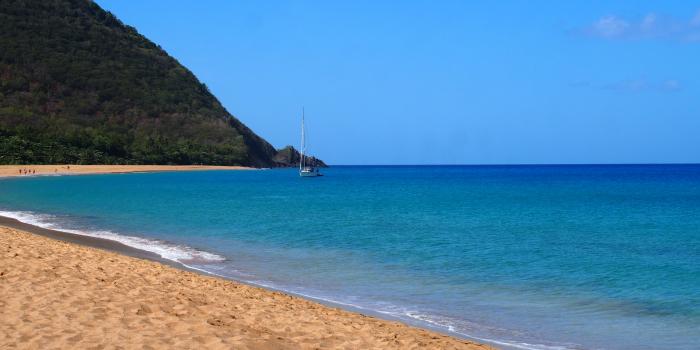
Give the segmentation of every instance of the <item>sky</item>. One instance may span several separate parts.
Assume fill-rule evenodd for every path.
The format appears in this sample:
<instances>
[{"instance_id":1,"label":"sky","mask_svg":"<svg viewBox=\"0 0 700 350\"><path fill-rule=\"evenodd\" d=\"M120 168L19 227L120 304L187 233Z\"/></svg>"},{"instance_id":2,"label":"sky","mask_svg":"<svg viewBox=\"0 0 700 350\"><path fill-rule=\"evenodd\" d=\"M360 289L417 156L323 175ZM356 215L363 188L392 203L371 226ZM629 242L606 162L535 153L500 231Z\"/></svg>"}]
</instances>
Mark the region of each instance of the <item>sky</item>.
<instances>
[{"instance_id":1,"label":"sky","mask_svg":"<svg viewBox=\"0 0 700 350\"><path fill-rule=\"evenodd\" d=\"M302 105L306 112L309 152L331 164L554 164L591 163L700 163L700 2L688 1L368 1L160 1L96 0L98 4L156 43L196 74L231 113L276 147L299 144Z\"/></svg>"}]
</instances>

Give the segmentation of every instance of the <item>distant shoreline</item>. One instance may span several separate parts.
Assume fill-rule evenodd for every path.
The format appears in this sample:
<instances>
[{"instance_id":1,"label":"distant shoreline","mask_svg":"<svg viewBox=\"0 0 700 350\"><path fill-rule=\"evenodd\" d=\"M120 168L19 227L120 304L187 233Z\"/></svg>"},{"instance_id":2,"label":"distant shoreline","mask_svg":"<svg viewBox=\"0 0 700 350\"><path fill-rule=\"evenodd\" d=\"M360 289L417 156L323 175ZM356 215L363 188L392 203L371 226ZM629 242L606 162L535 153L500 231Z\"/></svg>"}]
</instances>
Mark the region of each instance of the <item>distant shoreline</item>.
<instances>
[{"instance_id":1,"label":"distant shoreline","mask_svg":"<svg viewBox=\"0 0 700 350\"><path fill-rule=\"evenodd\" d=\"M200 165L80 165L57 164L53 165L0 165L0 178L7 177L43 176L54 175L76 175L99 174L136 173L153 172L188 171L221 170L257 170L255 168L240 166L222 166ZM24 174L25 169L30 171Z\"/></svg>"}]
</instances>

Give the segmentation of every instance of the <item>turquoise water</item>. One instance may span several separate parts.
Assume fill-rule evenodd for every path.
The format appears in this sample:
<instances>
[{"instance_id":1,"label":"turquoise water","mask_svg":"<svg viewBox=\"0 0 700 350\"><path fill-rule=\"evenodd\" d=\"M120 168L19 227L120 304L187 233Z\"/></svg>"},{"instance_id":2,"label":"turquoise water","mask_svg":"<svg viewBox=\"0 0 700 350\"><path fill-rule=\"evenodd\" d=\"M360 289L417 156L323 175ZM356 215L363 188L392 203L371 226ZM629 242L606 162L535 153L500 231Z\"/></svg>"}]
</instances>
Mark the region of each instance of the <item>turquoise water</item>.
<instances>
[{"instance_id":1,"label":"turquoise water","mask_svg":"<svg viewBox=\"0 0 700 350\"><path fill-rule=\"evenodd\" d=\"M239 171L69 176L5 179L0 181L0 214L40 225L115 239L216 274L308 296L419 325L492 342L508 348L539 349L700 349L700 165L629 166L436 166L414 167L336 167L325 170L326 177L300 179L294 170Z\"/></svg>"}]
</instances>

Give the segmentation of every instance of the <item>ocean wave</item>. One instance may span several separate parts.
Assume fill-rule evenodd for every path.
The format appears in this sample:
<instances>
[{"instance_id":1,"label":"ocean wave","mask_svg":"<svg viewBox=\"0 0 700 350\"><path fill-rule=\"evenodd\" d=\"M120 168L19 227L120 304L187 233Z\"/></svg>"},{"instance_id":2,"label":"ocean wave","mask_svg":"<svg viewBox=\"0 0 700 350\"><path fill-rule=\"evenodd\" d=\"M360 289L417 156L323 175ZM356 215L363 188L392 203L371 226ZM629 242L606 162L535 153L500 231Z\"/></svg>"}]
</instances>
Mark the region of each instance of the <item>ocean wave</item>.
<instances>
[{"instance_id":1,"label":"ocean wave","mask_svg":"<svg viewBox=\"0 0 700 350\"><path fill-rule=\"evenodd\" d=\"M576 344L554 344L532 343L508 339L506 333L513 332L510 330L485 326L485 325L473 323L463 319L459 319L428 313L400 308L389 308L378 312L391 315L396 318L413 320L423 324L427 324L437 329L442 329L458 336L501 346L512 349L535 350L578 350L583 348ZM473 333L482 334L504 334L503 338L478 336ZM477 330L471 332L468 330Z\"/></svg>"},{"instance_id":2,"label":"ocean wave","mask_svg":"<svg viewBox=\"0 0 700 350\"><path fill-rule=\"evenodd\" d=\"M380 314L420 326L436 329L460 337L488 343L511 349L534 350L574 350L582 348L574 344L561 345L557 344L537 344L507 339L509 337L486 337L474 335L474 333L480 334L507 333L509 330L497 330L478 324L471 323L467 321L409 309L388 303L373 303L346 297L330 297L319 291L312 291L262 280L253 275L232 268L231 266L216 264L228 260L223 256L182 245L178 245L163 241L119 234L106 230L82 230L67 228L60 224L60 217L26 211L0 211L0 216L11 218L35 226L64 232L116 241L134 248L154 253L165 259L180 263L188 268L208 274L252 284L265 288L286 292L305 298L369 313Z\"/></svg>"},{"instance_id":3,"label":"ocean wave","mask_svg":"<svg viewBox=\"0 0 700 350\"><path fill-rule=\"evenodd\" d=\"M182 245L173 244L164 241L120 234L106 230L84 230L72 229L63 227L59 224L56 216L25 211L4 211L0 210L0 216L11 218L27 224L49 229L80 235L112 240L134 248L154 253L165 259L185 264L202 264L222 262L227 259L223 256Z\"/></svg>"}]
</instances>

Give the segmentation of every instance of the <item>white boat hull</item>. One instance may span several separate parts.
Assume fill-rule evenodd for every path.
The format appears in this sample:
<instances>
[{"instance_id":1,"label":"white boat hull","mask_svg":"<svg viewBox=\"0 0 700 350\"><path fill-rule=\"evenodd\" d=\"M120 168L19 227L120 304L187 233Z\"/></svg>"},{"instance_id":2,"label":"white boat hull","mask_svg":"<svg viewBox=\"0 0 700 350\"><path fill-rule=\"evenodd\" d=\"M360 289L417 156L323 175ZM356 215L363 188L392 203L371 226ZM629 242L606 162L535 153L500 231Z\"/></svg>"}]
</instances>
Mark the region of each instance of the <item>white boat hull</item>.
<instances>
[{"instance_id":1,"label":"white boat hull","mask_svg":"<svg viewBox=\"0 0 700 350\"><path fill-rule=\"evenodd\" d=\"M299 174L302 177L315 177L322 176L319 172L313 171L300 171Z\"/></svg>"}]
</instances>

